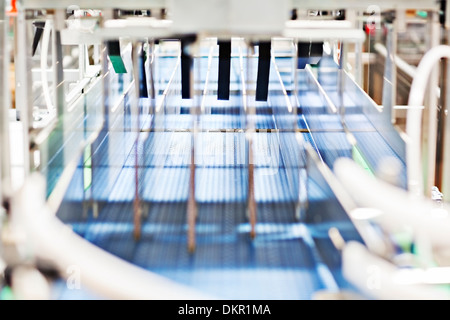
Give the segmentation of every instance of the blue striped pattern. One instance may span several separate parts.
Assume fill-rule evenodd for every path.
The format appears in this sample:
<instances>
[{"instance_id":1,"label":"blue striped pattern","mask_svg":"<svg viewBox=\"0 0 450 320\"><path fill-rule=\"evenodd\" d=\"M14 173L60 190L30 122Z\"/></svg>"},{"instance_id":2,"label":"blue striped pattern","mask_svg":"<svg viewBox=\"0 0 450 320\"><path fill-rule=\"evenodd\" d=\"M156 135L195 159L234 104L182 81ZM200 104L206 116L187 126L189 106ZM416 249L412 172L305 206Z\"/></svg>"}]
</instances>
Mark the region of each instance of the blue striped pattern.
<instances>
[{"instance_id":1,"label":"blue striped pattern","mask_svg":"<svg viewBox=\"0 0 450 320\"><path fill-rule=\"evenodd\" d=\"M292 132L258 132L254 134L255 195L257 204L257 237L253 240L249 237L250 227L246 209L248 190L248 144L244 133L238 130L246 128L246 118L242 110L238 80L238 59L232 57L232 97L229 102L215 100L213 96L217 79L215 72L210 81L211 91L207 98L208 113L201 116L196 144L196 198L198 202L198 217L196 227L197 248L193 254L188 253L186 213L192 138L190 133L182 130L192 128L192 118L187 107L174 114L177 106L169 103L166 115L157 115L153 122L158 129L167 129L166 132L152 132L134 148L134 135L128 132L111 139L111 132L106 132L101 141L96 142L93 154L92 187L83 192L83 165L82 160L73 178L58 216L81 236L95 245L143 268L224 299L311 299L315 291L324 289L351 288L340 273L340 255L326 235L328 228L334 225L341 230L345 239L361 239L329 188L320 176L310 175L306 181L301 181L299 170L305 167L304 151L298 144ZM284 100L275 98L279 89L275 85L272 89L270 104L256 104L256 117L251 118L257 129L280 129L280 124L286 128L295 124L304 129L309 121L323 132L304 135L307 140L314 141L326 162L331 164L339 156L351 156L349 147L342 132L335 133L325 132L330 126L339 130L337 119L319 112L311 112L311 118L300 116L298 122L279 105ZM139 241L133 239L133 203L137 186L142 203L143 213L142 235ZM300 183L307 183L309 205L305 221L295 219L295 207ZM302 94L299 98L303 107L323 108L320 98L312 94ZM159 61L158 69L161 75L170 73L175 60L166 58ZM195 63L201 66L199 73L204 82L206 71L205 57ZM90 203L94 202L98 207L98 217L93 217ZM62 290L61 297L70 298L70 293ZM271 84L277 82L271 73ZM135 168L136 160L140 167ZM226 132L217 129L231 130Z\"/></svg>"}]
</instances>

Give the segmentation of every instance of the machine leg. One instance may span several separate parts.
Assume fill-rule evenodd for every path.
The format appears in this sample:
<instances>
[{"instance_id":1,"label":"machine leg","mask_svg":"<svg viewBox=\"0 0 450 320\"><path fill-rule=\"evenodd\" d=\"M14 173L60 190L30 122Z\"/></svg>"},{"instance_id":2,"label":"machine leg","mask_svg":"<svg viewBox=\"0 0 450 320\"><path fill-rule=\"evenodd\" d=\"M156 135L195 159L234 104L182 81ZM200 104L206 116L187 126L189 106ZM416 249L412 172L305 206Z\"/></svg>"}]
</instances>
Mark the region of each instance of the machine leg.
<instances>
[{"instance_id":1,"label":"machine leg","mask_svg":"<svg viewBox=\"0 0 450 320\"><path fill-rule=\"evenodd\" d=\"M198 210L195 197L195 165L194 152L194 148L192 148L191 162L190 169L189 192L187 211L188 235L187 233L188 241L188 251L192 254L195 250L196 245L195 232L195 227L197 215L197 210Z\"/></svg>"},{"instance_id":2,"label":"machine leg","mask_svg":"<svg viewBox=\"0 0 450 320\"><path fill-rule=\"evenodd\" d=\"M251 227L250 235L253 240L256 236L256 230L257 210L255 198L254 179L254 172L253 155L253 151L252 138L249 141L249 153L248 176L248 205L247 209Z\"/></svg>"}]
</instances>

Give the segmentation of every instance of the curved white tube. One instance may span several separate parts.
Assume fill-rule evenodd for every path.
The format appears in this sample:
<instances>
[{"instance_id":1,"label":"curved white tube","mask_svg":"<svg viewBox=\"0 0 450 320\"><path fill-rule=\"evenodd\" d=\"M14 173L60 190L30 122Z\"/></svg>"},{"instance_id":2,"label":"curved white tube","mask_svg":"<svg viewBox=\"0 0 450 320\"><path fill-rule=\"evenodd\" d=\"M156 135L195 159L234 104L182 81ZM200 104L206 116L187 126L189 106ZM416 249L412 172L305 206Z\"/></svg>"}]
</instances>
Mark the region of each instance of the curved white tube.
<instances>
[{"instance_id":1,"label":"curved white tube","mask_svg":"<svg viewBox=\"0 0 450 320\"><path fill-rule=\"evenodd\" d=\"M421 144L422 112L421 108L424 104L425 93L430 76L436 64L443 58L450 58L450 46L444 45L439 45L431 49L425 54L416 70L416 74L412 83L408 103L409 108L407 112L407 117L406 132L409 138L406 147L408 186L409 191L414 195L419 196L423 196L424 189L423 184L422 164L421 153Z\"/></svg>"},{"instance_id":2,"label":"curved white tube","mask_svg":"<svg viewBox=\"0 0 450 320\"><path fill-rule=\"evenodd\" d=\"M361 244L357 242L349 242L344 248L342 254L342 268L344 277L371 298L383 300L446 300L450 299L450 292L431 286L424 284L403 284L401 270L396 266L383 259L372 254Z\"/></svg>"},{"instance_id":3,"label":"curved white tube","mask_svg":"<svg viewBox=\"0 0 450 320\"><path fill-rule=\"evenodd\" d=\"M437 207L435 202L426 198L419 198L412 196L407 191L380 180L370 175L362 168L351 159L343 158L336 160L334 170L336 176L348 193L359 207L364 208L374 208L379 210L382 214L373 217L372 219L388 232L396 232L404 229L405 226L409 227L428 238L433 246L443 248L447 248L450 243L450 207L444 203L442 207Z\"/></svg>"},{"instance_id":4,"label":"curved white tube","mask_svg":"<svg viewBox=\"0 0 450 320\"><path fill-rule=\"evenodd\" d=\"M55 264L62 275L70 280L71 272L76 271L82 287L89 288L91 292L98 294L101 298L112 299L138 299L151 300L161 299L168 300L177 299L181 300L212 299L212 297L180 284L162 276L140 268L117 257L99 248L80 237L53 215L48 213L45 202L45 180L39 173L30 176L21 190L12 200L13 219L12 224L16 229L24 231L27 238L27 242L36 257L49 261Z\"/></svg>"},{"instance_id":5,"label":"curved white tube","mask_svg":"<svg viewBox=\"0 0 450 320\"><path fill-rule=\"evenodd\" d=\"M47 71L48 67L47 63L49 46L50 40L50 36L52 28L52 20L46 20L42 39L41 46L40 67L41 65L41 78L44 97L47 106L48 112L52 112L54 108L52 101L48 84Z\"/></svg>"}]
</instances>

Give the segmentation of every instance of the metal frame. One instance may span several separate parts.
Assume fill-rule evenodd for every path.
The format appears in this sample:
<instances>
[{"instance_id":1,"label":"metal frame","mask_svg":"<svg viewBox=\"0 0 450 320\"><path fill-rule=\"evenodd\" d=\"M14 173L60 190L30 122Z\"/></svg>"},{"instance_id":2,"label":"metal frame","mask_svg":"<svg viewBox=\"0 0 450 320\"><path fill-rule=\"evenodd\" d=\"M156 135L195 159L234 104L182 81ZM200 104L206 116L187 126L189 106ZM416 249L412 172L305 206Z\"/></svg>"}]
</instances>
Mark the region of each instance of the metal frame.
<instances>
[{"instance_id":1,"label":"metal frame","mask_svg":"<svg viewBox=\"0 0 450 320\"><path fill-rule=\"evenodd\" d=\"M323 0L319 1L313 0L291 0L293 7L301 9L322 10L362 9L364 10L374 5L378 6L381 10L396 9L407 9L430 10L439 10L439 3L434 0L399 0L395 1L389 0L379 0L375 1L371 0L349 0L345 1L333 0Z\"/></svg>"},{"instance_id":2,"label":"metal frame","mask_svg":"<svg viewBox=\"0 0 450 320\"><path fill-rule=\"evenodd\" d=\"M58 1L46 0L20 0L18 8L33 9L65 9L72 7L95 9L127 9L131 10L148 9L161 9L167 7L168 1L164 0L145 0L125 1L119 0L101 1L79 0L62 0Z\"/></svg>"},{"instance_id":3,"label":"metal frame","mask_svg":"<svg viewBox=\"0 0 450 320\"><path fill-rule=\"evenodd\" d=\"M337 0L290 0L292 7L296 8L316 10L323 9L323 10L358 9L365 9L372 5L376 5L383 9L405 9L434 10L439 8L438 2L434 0L399 0L395 1L389 0L379 0L375 2L371 0L348 0L344 2ZM58 1L46 0L23 0L19 2L22 7L27 8L67 8L74 5L83 8L95 8L112 9L116 8L121 9L155 9L171 7L172 0L142 0L128 1L114 0L106 1L72 0L62 0Z\"/></svg>"},{"instance_id":4,"label":"metal frame","mask_svg":"<svg viewBox=\"0 0 450 320\"><path fill-rule=\"evenodd\" d=\"M8 82L7 78L8 72L7 63L8 59L6 26L4 1L0 1L0 77L1 81L0 88L0 151L1 149L0 158L0 200L3 200L3 190L8 190L9 172L9 118L8 107L9 103L8 94Z\"/></svg>"}]
</instances>

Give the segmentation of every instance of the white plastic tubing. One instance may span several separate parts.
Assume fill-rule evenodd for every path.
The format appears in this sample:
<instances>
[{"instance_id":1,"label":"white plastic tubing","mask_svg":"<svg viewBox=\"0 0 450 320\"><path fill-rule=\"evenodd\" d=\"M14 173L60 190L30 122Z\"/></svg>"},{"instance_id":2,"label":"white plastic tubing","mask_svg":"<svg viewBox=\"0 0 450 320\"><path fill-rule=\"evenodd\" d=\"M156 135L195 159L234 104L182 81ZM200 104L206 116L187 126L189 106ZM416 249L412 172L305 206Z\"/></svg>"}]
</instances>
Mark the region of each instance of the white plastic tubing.
<instances>
[{"instance_id":1,"label":"white plastic tubing","mask_svg":"<svg viewBox=\"0 0 450 320\"><path fill-rule=\"evenodd\" d=\"M69 272L77 271L81 287L86 289L104 299L137 300L166 300L179 299L183 300L212 299L212 297L152 272L142 269L115 256L99 248L80 237L48 211L45 201L45 179L37 173L30 176L21 190L12 200L13 219L11 223L16 232L25 234L26 238L27 249L31 251L31 256L53 262L63 276L67 276L68 282L73 275Z\"/></svg>"},{"instance_id":2,"label":"white plastic tubing","mask_svg":"<svg viewBox=\"0 0 450 320\"><path fill-rule=\"evenodd\" d=\"M394 233L406 227L420 233L428 238L431 245L435 248L448 248L450 241L450 206L444 203L438 207L435 202L427 198L412 197L411 194L404 190L367 174L368 173L351 159L342 158L337 160L334 166L334 171L336 176L344 188L353 199L358 207L365 208L375 208L379 210L381 214L372 219L389 233Z\"/></svg>"},{"instance_id":3,"label":"white plastic tubing","mask_svg":"<svg viewBox=\"0 0 450 320\"><path fill-rule=\"evenodd\" d=\"M450 296L449 292L436 286L430 286L429 284L418 281L412 285L401 280L406 278L414 281L417 276L424 273L419 270L398 269L398 267L384 259L377 256L368 251L366 247L359 243L351 241L344 247L342 255L342 267L344 276L364 293L372 298L382 300L449 300Z\"/></svg>"},{"instance_id":4,"label":"white plastic tubing","mask_svg":"<svg viewBox=\"0 0 450 320\"><path fill-rule=\"evenodd\" d=\"M432 200L425 198L412 197L410 193L370 175L353 160L345 158L340 158L335 162L334 171L339 182L360 208L377 208L381 214L369 218L389 233L403 231L405 227L409 230L413 230L417 236L426 236L432 248L441 249L447 249L450 242L450 209L448 205L437 206ZM371 252L362 244L350 241L343 247L342 258L343 273L346 279L362 290L366 294L377 299L450 299L450 293L428 285L419 278L420 272L426 273L431 270L406 270ZM448 281L450 274L449 269L443 269L439 271L439 278Z\"/></svg>"},{"instance_id":5,"label":"white plastic tubing","mask_svg":"<svg viewBox=\"0 0 450 320\"><path fill-rule=\"evenodd\" d=\"M422 108L424 104L425 94L431 73L438 62L444 58L450 58L450 46L444 45L439 45L429 50L424 56L419 64L411 86L408 104L406 131L409 139L406 150L408 182L408 190L414 195L422 197L424 192L422 168L422 161L421 142L422 134L421 130L422 126Z\"/></svg>"}]
</instances>

